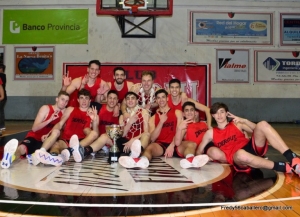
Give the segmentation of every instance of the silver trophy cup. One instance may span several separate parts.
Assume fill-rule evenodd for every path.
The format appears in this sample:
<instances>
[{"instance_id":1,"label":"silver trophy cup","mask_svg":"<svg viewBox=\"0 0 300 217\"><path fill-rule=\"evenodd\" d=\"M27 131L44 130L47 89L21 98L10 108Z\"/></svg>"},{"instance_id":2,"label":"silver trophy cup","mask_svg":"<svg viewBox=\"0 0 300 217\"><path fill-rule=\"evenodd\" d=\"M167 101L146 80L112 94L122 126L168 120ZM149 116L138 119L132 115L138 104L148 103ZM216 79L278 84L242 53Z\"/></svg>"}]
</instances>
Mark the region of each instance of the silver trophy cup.
<instances>
[{"instance_id":1,"label":"silver trophy cup","mask_svg":"<svg viewBox=\"0 0 300 217\"><path fill-rule=\"evenodd\" d=\"M110 149L109 151L109 155L108 162L110 163L114 162L118 162L118 160L120 156L120 151L115 141L123 135L123 131L120 125L107 125L106 128L106 132L109 137L113 140L113 145Z\"/></svg>"}]
</instances>

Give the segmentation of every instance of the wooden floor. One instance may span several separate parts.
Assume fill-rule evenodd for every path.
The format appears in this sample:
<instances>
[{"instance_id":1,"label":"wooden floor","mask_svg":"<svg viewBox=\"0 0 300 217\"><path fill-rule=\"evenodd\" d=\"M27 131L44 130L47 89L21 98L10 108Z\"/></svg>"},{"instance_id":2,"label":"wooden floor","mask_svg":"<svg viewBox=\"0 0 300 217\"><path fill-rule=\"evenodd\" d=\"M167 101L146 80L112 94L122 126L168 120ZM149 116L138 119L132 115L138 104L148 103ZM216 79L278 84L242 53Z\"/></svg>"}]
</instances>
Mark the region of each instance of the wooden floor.
<instances>
[{"instance_id":1,"label":"wooden floor","mask_svg":"<svg viewBox=\"0 0 300 217\"><path fill-rule=\"evenodd\" d=\"M280 182L280 188L273 188L245 200L248 203L244 205L235 204L226 206L227 207L221 206L193 211L189 211L176 213L177 212L161 215L151 215L154 216L167 216L212 217L242 216L256 216L260 217L269 216L285 216L287 217L300 216L300 178L294 174L286 174L278 173L277 184ZM278 132L289 147L300 156L300 125L294 124L271 124ZM11 121L6 123L7 130L4 132L3 136L5 136L30 129L33 122L31 121ZM248 183L247 187L239 186L240 189L244 190L240 192L246 192L251 186L255 188L259 189L261 184L254 182L252 183ZM277 159L278 153L274 152L274 155L271 151L268 156L271 159ZM6 213L2 213L0 208L0 216L20 216ZM146 215L135 215L138 216L148 216ZM263 210L268 208L270 211ZM242 193L239 197L243 197ZM233 211L228 209L236 209ZM28 215L21 215L26 216Z\"/></svg>"}]
</instances>

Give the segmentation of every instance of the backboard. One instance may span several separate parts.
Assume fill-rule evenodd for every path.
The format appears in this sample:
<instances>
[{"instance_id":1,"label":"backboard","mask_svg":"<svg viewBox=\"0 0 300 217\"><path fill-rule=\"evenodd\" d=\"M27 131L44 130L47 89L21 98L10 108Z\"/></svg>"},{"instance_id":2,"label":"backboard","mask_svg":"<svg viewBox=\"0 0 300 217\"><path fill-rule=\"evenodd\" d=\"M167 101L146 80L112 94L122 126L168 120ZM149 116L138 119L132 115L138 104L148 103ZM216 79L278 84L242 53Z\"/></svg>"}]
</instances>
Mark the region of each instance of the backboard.
<instances>
[{"instance_id":1,"label":"backboard","mask_svg":"<svg viewBox=\"0 0 300 217\"><path fill-rule=\"evenodd\" d=\"M96 7L96 11L97 15L103 15L124 16L168 16L172 15L173 11L173 0L97 0Z\"/></svg>"}]
</instances>

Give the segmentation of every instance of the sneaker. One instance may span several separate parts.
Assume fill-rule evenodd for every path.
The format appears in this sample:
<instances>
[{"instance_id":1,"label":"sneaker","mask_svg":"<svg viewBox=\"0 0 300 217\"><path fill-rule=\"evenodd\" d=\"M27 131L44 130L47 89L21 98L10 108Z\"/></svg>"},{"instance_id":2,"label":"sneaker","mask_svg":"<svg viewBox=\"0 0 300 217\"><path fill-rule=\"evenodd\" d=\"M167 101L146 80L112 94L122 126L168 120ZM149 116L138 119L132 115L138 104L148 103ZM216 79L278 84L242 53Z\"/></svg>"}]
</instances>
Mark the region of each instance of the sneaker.
<instances>
[{"instance_id":1,"label":"sneaker","mask_svg":"<svg viewBox=\"0 0 300 217\"><path fill-rule=\"evenodd\" d=\"M300 176L300 158L296 157L297 158L293 158L292 163L292 165L291 165L295 173Z\"/></svg>"},{"instance_id":2,"label":"sneaker","mask_svg":"<svg viewBox=\"0 0 300 217\"><path fill-rule=\"evenodd\" d=\"M138 158L134 158L127 156L123 156L119 158L119 162L123 167L128 168L133 168L137 167L142 168L147 168L149 165L149 160L145 157Z\"/></svg>"},{"instance_id":3,"label":"sneaker","mask_svg":"<svg viewBox=\"0 0 300 217\"><path fill-rule=\"evenodd\" d=\"M39 149L35 151L35 154L37 158L41 163L49 165L58 166L62 165L63 161L62 157L60 156L56 156L52 155L49 153L43 150Z\"/></svg>"},{"instance_id":4,"label":"sneaker","mask_svg":"<svg viewBox=\"0 0 300 217\"><path fill-rule=\"evenodd\" d=\"M290 165L289 163L285 163L286 165L286 173L293 173L293 169Z\"/></svg>"},{"instance_id":5,"label":"sneaker","mask_svg":"<svg viewBox=\"0 0 300 217\"><path fill-rule=\"evenodd\" d=\"M69 161L70 155L70 151L67 149L65 149L61 151L61 156L63 160L63 162L65 162Z\"/></svg>"},{"instance_id":6,"label":"sneaker","mask_svg":"<svg viewBox=\"0 0 300 217\"><path fill-rule=\"evenodd\" d=\"M34 165L35 166L39 164L40 162L38 158L36 157L35 153L31 154L28 154L26 157L28 161L28 163Z\"/></svg>"},{"instance_id":7,"label":"sneaker","mask_svg":"<svg viewBox=\"0 0 300 217\"><path fill-rule=\"evenodd\" d=\"M209 161L209 157L206 155L197 155L197 156L184 159L183 158L180 162L180 166L185 169L193 167L199 168L203 166Z\"/></svg>"},{"instance_id":8,"label":"sneaker","mask_svg":"<svg viewBox=\"0 0 300 217\"><path fill-rule=\"evenodd\" d=\"M18 141L17 139L13 139L6 143L6 144L4 148L4 154L1 163L1 167L5 169L10 167L15 157L14 154L15 153L18 146Z\"/></svg>"},{"instance_id":9,"label":"sneaker","mask_svg":"<svg viewBox=\"0 0 300 217\"><path fill-rule=\"evenodd\" d=\"M72 148L72 154L75 161L76 162L82 162L82 161L84 157L84 148L79 144L79 140L77 135L74 134L71 138L69 143L70 145L71 150Z\"/></svg>"},{"instance_id":10,"label":"sneaker","mask_svg":"<svg viewBox=\"0 0 300 217\"><path fill-rule=\"evenodd\" d=\"M7 128L4 127L0 128L0 131L5 131L6 129Z\"/></svg>"},{"instance_id":11,"label":"sneaker","mask_svg":"<svg viewBox=\"0 0 300 217\"><path fill-rule=\"evenodd\" d=\"M136 139L132 144L130 148L131 152L130 156L133 158L138 158L140 156L141 150L141 143L139 139Z\"/></svg>"}]
</instances>

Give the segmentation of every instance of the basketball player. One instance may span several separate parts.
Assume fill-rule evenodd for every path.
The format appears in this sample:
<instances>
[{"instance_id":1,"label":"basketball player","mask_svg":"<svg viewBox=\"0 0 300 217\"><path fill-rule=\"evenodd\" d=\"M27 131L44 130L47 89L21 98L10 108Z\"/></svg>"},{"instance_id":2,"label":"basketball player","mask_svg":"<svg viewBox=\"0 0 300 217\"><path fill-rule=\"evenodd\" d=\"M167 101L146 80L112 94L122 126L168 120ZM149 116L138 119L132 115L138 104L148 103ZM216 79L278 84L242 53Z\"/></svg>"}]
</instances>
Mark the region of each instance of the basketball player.
<instances>
[{"instance_id":1,"label":"basketball player","mask_svg":"<svg viewBox=\"0 0 300 217\"><path fill-rule=\"evenodd\" d=\"M114 74L113 79L114 77L114 82L108 82L108 85L111 90L115 90L118 92L119 102L120 104L124 100L126 93L130 90L133 85L133 82L127 81L125 80L126 78L125 70L121 67L117 67L115 68L114 69Z\"/></svg>"},{"instance_id":2,"label":"basketball player","mask_svg":"<svg viewBox=\"0 0 300 217\"><path fill-rule=\"evenodd\" d=\"M184 103L188 101L194 103L197 109L205 113L208 127L211 128L211 124L212 118L210 114L210 109L206 106L190 98L185 97L187 95L185 94L186 93L181 93L181 84L180 80L176 79L171 79L169 82L169 87L170 95L168 95L168 104L170 108L172 108L181 110L182 107ZM195 114L198 116L198 113ZM183 98L183 94L184 94L184 96Z\"/></svg>"},{"instance_id":3,"label":"basketball player","mask_svg":"<svg viewBox=\"0 0 300 217\"><path fill-rule=\"evenodd\" d=\"M196 108L194 103L189 101L188 101L184 103L182 107L183 115L185 119L180 122L177 128L176 133L174 139L175 145L177 149L177 152L182 153L188 152L189 153L195 154L196 149L199 144L201 143L203 136L208 129L207 124L204 122L196 122ZM187 159L182 159L180 162L182 168L186 168L191 167L192 162L190 162L188 157L187 155ZM207 161L202 163L206 163L208 161L208 157L206 157ZM193 155L192 158L190 159L193 159ZM183 154L180 155L183 156Z\"/></svg>"},{"instance_id":4,"label":"basketball player","mask_svg":"<svg viewBox=\"0 0 300 217\"><path fill-rule=\"evenodd\" d=\"M138 95L133 92L129 92L125 94L126 107L126 111L130 114L130 118L124 119L123 115L120 116L119 122L121 126L124 126L123 131L123 136L116 141L119 149L122 153L129 153L131 150L131 156L136 158L140 155L141 149L147 148L146 147L149 143L149 131L148 127L149 115L148 111L139 107L138 102ZM106 133L103 134L95 141L89 146L84 149L84 155L86 156L93 152L100 150L106 143L111 146L113 145L112 141Z\"/></svg>"},{"instance_id":5,"label":"basketball player","mask_svg":"<svg viewBox=\"0 0 300 217\"><path fill-rule=\"evenodd\" d=\"M68 107L65 112L60 121L53 128L49 135L45 140L43 144L41 149L35 151L35 154L41 163L57 166L61 165L64 161L68 161L71 154L73 154L75 162L81 162L80 147L89 145L97 138L99 134L98 130L99 118L97 114L97 111L94 107L90 109L91 96L89 91L85 89L81 89L78 93L78 97L79 107ZM71 141L74 134L77 135L73 137L79 138L81 146ZM63 151L62 156L58 155ZM60 137L60 132L62 129L62 134ZM50 149L50 153L47 152L48 149Z\"/></svg>"},{"instance_id":6,"label":"basketball player","mask_svg":"<svg viewBox=\"0 0 300 217\"><path fill-rule=\"evenodd\" d=\"M187 150L187 151L181 154L175 146L173 139L175 135L178 124L182 119L182 112L179 110L170 109L167 102L168 91L161 89L155 92L156 101L159 105L159 109L157 110L156 114L151 117L149 122L150 136L152 143L148 145L140 158L136 158L127 156L120 157L119 162L123 167L128 168L132 168L136 167L147 168L152 157L157 157L165 155L167 157L175 156L178 157L183 157L183 155L188 158L193 162L193 166L198 167L202 166L202 162L208 160L206 155L201 155L197 157L193 158L195 152ZM138 150L138 148L135 149Z\"/></svg>"},{"instance_id":7,"label":"basketball player","mask_svg":"<svg viewBox=\"0 0 300 217\"><path fill-rule=\"evenodd\" d=\"M217 102L212 105L210 112L217 123L217 127L210 129L206 132L200 145L197 150L197 154L201 154L205 151L212 159L231 164L238 171L242 171L247 172L251 171L251 168L259 168L272 169L276 171L288 173L294 172L299 175L300 173L300 158L295 153L290 150L277 132L266 121L262 121L256 124L246 119L241 118L234 115L228 111L228 107L223 103ZM274 162L261 157L266 153L268 147L268 143L285 156L289 163L281 162ZM247 139L242 131L246 131L252 134L252 138ZM232 118L230 123L227 118ZM212 140L213 144L210 143Z\"/></svg>"},{"instance_id":8,"label":"basketball player","mask_svg":"<svg viewBox=\"0 0 300 217\"><path fill-rule=\"evenodd\" d=\"M158 88L154 86L154 76L152 72L150 71L143 71L142 74L142 83L138 83L132 86L130 90L131 91L137 94L138 94L138 104L143 108L147 110L152 114L154 114L155 109L156 111L157 104L155 101L155 92ZM129 113L127 112L126 111L126 104L124 100L123 101L121 107L122 114L124 115L125 119L129 117Z\"/></svg>"},{"instance_id":9,"label":"basketball player","mask_svg":"<svg viewBox=\"0 0 300 217\"><path fill-rule=\"evenodd\" d=\"M59 122L65 110L65 108L68 103L69 98L69 94L64 91L60 91L56 99L56 103L53 105L43 105L39 110L37 114L34 122L31 131L29 131L24 140L19 145L17 140L10 141L6 144L4 148L5 152L1 164L2 168L9 168L11 165L13 159L19 159L23 155L28 155L28 161L36 165L40 162L34 157L30 158L30 155L38 149L40 149L43 143L42 140L42 136L48 134L52 130L53 126Z\"/></svg>"},{"instance_id":10,"label":"basketball player","mask_svg":"<svg viewBox=\"0 0 300 217\"><path fill-rule=\"evenodd\" d=\"M101 63L97 60L91 60L87 69L87 74L84 76L76 78L72 80L71 81L71 77L68 77L68 72L67 74L63 76L63 85L62 90L64 90L71 95L73 92L78 91L84 88L85 89L89 91L90 91L92 104L90 105L96 106L98 111L100 110L101 106L99 104L104 97L104 94L109 90L109 86L108 85L105 81L98 77L100 73L100 69ZM78 102L76 98L71 97L70 101L69 106L75 107L79 107Z\"/></svg>"}]
</instances>

